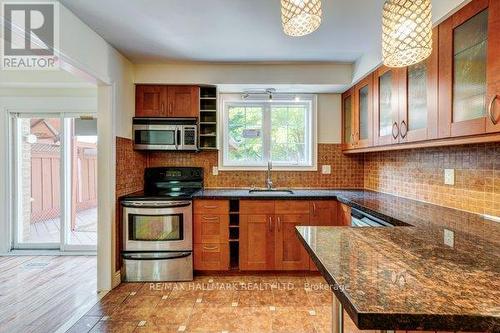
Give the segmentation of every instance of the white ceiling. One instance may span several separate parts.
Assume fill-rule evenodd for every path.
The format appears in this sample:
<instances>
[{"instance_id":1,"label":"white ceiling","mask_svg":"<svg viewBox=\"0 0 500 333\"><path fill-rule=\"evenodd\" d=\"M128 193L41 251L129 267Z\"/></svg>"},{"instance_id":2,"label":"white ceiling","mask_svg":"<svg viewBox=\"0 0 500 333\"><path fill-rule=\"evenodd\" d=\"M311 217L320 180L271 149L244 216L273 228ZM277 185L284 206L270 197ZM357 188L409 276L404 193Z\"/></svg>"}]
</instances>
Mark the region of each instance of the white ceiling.
<instances>
[{"instance_id":1,"label":"white ceiling","mask_svg":"<svg viewBox=\"0 0 500 333\"><path fill-rule=\"evenodd\" d=\"M300 38L287 37L282 31L279 0L167 0L59 0L105 39L131 60L136 63L145 63L169 61L244 62L263 61L269 62L298 61L353 62L364 54L379 49L381 31L381 11L384 0L323 0L323 23L317 31L310 35Z\"/></svg>"}]
</instances>

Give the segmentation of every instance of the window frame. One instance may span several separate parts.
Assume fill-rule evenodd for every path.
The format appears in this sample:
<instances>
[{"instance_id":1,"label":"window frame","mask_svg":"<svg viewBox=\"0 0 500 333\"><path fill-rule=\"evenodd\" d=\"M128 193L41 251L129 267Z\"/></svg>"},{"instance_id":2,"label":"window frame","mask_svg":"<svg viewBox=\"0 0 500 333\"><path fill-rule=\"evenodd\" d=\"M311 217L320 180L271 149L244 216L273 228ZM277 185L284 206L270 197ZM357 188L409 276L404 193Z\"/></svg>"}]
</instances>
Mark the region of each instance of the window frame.
<instances>
[{"instance_id":1,"label":"window frame","mask_svg":"<svg viewBox=\"0 0 500 333\"><path fill-rule=\"evenodd\" d=\"M309 121L310 125L306 129L306 152L310 152L310 164L293 164L273 162L273 170L282 171L317 171L317 149L318 136L317 125L317 95L313 94L274 94L272 100L269 100L268 95L256 96L243 100L240 94L220 94L218 124L219 122L219 133L221 133L221 139L219 142L218 169L222 171L258 171L267 170L267 161L265 157L263 162L254 164L246 163L239 164L227 161L228 151L228 107L232 104L263 104L267 106L264 111L263 122L263 136L264 156L268 156L265 151L270 149L271 121L270 113L268 111L270 105L282 103L310 103Z\"/></svg>"}]
</instances>

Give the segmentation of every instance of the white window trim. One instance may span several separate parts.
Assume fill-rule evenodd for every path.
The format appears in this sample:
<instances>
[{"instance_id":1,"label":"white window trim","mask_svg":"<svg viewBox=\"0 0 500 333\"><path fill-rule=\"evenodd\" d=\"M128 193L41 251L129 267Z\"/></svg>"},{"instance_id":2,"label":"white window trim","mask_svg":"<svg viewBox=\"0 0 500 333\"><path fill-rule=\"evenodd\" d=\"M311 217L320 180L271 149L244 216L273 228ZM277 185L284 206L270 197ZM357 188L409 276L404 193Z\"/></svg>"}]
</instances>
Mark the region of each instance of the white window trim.
<instances>
[{"instance_id":1,"label":"white window trim","mask_svg":"<svg viewBox=\"0 0 500 333\"><path fill-rule=\"evenodd\" d=\"M273 96L273 99L278 102L283 99L292 100L295 98L311 102L311 158L312 166L285 166L274 163L273 166L273 170L280 171L318 171L318 165L317 160L318 142L317 119L317 95L313 94L281 94ZM267 170L267 165L257 165L253 166L247 165L242 166L232 165L224 165L224 143L228 135L225 124L227 123L225 108L227 103L242 101L241 94L220 94L219 103L218 121L221 138L218 143L218 170L223 171L260 171ZM266 96L261 97L263 98L253 97L244 101L251 102L261 102L268 97Z\"/></svg>"}]
</instances>

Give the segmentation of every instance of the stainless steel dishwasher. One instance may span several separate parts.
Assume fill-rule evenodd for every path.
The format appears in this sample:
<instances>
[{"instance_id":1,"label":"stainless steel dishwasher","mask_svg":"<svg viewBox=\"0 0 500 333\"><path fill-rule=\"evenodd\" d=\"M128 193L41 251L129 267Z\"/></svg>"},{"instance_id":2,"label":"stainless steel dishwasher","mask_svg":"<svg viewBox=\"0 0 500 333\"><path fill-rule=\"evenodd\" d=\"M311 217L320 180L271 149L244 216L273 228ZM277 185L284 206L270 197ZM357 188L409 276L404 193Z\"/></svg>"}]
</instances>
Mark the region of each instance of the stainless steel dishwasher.
<instances>
[{"instance_id":1,"label":"stainless steel dishwasher","mask_svg":"<svg viewBox=\"0 0 500 333\"><path fill-rule=\"evenodd\" d=\"M354 208L351 208L351 226L354 227L392 227L395 226L385 221Z\"/></svg>"}]
</instances>

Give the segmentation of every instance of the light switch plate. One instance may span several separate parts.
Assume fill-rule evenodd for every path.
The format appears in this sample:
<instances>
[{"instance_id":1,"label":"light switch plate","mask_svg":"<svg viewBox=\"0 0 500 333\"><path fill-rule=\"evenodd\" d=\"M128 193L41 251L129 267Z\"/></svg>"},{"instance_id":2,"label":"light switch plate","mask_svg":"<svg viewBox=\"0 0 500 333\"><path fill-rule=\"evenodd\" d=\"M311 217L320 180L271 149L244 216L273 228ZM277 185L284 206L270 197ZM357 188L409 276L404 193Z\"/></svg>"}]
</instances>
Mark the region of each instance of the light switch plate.
<instances>
[{"instance_id":1,"label":"light switch plate","mask_svg":"<svg viewBox=\"0 0 500 333\"><path fill-rule=\"evenodd\" d=\"M445 173L444 178L444 183L447 185L454 185L455 181L455 170L453 169L445 169L444 172Z\"/></svg>"},{"instance_id":2,"label":"light switch plate","mask_svg":"<svg viewBox=\"0 0 500 333\"><path fill-rule=\"evenodd\" d=\"M322 165L322 174L331 174L331 165Z\"/></svg>"},{"instance_id":3,"label":"light switch plate","mask_svg":"<svg viewBox=\"0 0 500 333\"><path fill-rule=\"evenodd\" d=\"M213 166L212 169L212 175L217 176L219 172L218 169L218 167L217 166Z\"/></svg>"},{"instance_id":4,"label":"light switch plate","mask_svg":"<svg viewBox=\"0 0 500 333\"><path fill-rule=\"evenodd\" d=\"M454 247L454 232L450 230L446 229L444 229L444 244L451 247Z\"/></svg>"}]
</instances>

